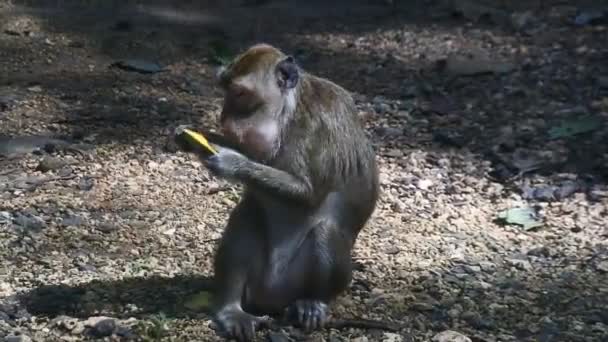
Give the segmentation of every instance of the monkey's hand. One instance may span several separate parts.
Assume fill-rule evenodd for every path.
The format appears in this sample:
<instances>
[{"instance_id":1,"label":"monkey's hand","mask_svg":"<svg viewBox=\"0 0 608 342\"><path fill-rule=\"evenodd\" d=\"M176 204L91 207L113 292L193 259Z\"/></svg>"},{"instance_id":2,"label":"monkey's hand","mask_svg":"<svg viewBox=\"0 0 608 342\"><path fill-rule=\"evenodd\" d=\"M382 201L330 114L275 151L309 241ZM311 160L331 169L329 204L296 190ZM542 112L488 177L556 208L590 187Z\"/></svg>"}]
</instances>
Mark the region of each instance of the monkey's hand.
<instances>
[{"instance_id":1,"label":"monkey's hand","mask_svg":"<svg viewBox=\"0 0 608 342\"><path fill-rule=\"evenodd\" d=\"M239 172L241 170L245 169L250 164L250 160L242 154L230 148L213 145L218 153L210 156L203 161L205 165L214 175L225 178L234 179Z\"/></svg>"},{"instance_id":2,"label":"monkey's hand","mask_svg":"<svg viewBox=\"0 0 608 342\"><path fill-rule=\"evenodd\" d=\"M220 311L215 318L216 322L219 324L223 334L228 335L227 337L236 339L238 341L253 341L255 336L256 329L266 324L271 320L268 316L255 316L245 312L241 308L229 307Z\"/></svg>"}]
</instances>

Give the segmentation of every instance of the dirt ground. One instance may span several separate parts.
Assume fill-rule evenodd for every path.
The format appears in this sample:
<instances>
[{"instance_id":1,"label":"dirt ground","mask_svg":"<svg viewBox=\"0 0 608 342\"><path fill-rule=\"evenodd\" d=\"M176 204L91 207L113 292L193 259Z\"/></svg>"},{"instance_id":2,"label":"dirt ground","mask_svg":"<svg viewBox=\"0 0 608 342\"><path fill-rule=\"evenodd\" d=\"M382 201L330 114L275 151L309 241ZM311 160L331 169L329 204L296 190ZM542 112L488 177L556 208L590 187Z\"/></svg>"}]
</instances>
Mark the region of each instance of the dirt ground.
<instances>
[{"instance_id":1,"label":"dirt ground","mask_svg":"<svg viewBox=\"0 0 608 342\"><path fill-rule=\"evenodd\" d=\"M79 341L83 340L220 341L203 309L189 308L189 298L208 285L214 248L240 190L211 176L193 156L177 151L170 141L170 131L180 123L214 128L220 106L220 95L212 81L218 58L257 42L269 42L296 56L304 69L329 78L352 91L379 157L382 192L376 212L360 236L353 256L356 268L351 286L331 308L336 319L373 319L388 327L331 329L307 335L292 327L258 335L271 341L521 341L608 341L608 127L608 28L605 18L578 26L573 23L584 2L552 1L393 1L334 1L292 1L236 6L237 1L165 2L107 2L76 7L77 1L0 2L0 332L5 341ZM121 60L158 62L164 70L143 74L111 65ZM506 224L501 212L521 207L530 225ZM608 9L605 2L595 2L596 8ZM508 221L521 220L511 211Z\"/></svg>"}]
</instances>

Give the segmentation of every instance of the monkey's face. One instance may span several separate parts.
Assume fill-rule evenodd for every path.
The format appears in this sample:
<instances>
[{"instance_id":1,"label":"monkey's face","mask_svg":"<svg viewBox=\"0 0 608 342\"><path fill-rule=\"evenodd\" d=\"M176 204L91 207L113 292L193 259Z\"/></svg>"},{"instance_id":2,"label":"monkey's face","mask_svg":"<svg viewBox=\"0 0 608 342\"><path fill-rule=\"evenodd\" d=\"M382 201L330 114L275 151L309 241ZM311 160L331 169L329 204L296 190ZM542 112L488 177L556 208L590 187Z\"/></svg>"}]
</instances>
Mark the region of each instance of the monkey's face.
<instances>
[{"instance_id":1,"label":"monkey's face","mask_svg":"<svg viewBox=\"0 0 608 342\"><path fill-rule=\"evenodd\" d=\"M298 81L299 71L292 57L286 56L276 49L263 45L253 47L238 57L225 69L218 74L220 88L224 91L224 100L220 120L222 132L225 136L242 147L243 151L251 157L262 161L271 159L279 149L282 129L291 113L295 110L296 88Z\"/></svg>"}]
</instances>

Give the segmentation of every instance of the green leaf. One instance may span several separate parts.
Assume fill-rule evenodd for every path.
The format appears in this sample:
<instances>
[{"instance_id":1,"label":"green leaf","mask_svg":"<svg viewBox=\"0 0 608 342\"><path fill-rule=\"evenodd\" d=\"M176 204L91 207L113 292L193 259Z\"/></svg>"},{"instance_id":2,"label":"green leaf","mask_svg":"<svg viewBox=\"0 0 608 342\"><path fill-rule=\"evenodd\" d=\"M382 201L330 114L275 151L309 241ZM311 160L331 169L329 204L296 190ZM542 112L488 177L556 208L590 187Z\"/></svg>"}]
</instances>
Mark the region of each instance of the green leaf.
<instances>
[{"instance_id":1,"label":"green leaf","mask_svg":"<svg viewBox=\"0 0 608 342\"><path fill-rule=\"evenodd\" d=\"M529 230L537 227L542 226L542 222L537 219L535 211L531 208L527 207L521 208L511 208L501 212L498 215L499 219L503 220L508 224L514 224L523 226L524 230Z\"/></svg>"},{"instance_id":2,"label":"green leaf","mask_svg":"<svg viewBox=\"0 0 608 342\"><path fill-rule=\"evenodd\" d=\"M201 310L209 308L212 296L213 295L209 292L205 291L202 291L197 294L193 296L188 300L185 302L184 306L189 309L192 310Z\"/></svg>"},{"instance_id":3,"label":"green leaf","mask_svg":"<svg viewBox=\"0 0 608 342\"><path fill-rule=\"evenodd\" d=\"M555 139L564 137L568 137L579 134L588 132L597 129L601 125L601 121L598 117L590 116L586 116L575 119L562 122L559 126L552 127L548 132L550 139Z\"/></svg>"},{"instance_id":4,"label":"green leaf","mask_svg":"<svg viewBox=\"0 0 608 342\"><path fill-rule=\"evenodd\" d=\"M227 65L231 60L233 55L229 48L221 41L214 41L210 43L211 53L211 58L213 62L222 65Z\"/></svg>"}]
</instances>

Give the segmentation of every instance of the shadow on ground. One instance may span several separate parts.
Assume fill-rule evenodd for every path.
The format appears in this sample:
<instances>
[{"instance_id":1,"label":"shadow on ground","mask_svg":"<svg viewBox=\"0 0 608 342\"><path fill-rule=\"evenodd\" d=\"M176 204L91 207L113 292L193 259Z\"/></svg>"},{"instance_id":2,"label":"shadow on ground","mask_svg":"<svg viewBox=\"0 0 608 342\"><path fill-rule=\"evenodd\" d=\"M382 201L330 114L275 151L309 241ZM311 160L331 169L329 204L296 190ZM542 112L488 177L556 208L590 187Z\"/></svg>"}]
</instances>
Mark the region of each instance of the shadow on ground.
<instances>
[{"instance_id":1,"label":"shadow on ground","mask_svg":"<svg viewBox=\"0 0 608 342\"><path fill-rule=\"evenodd\" d=\"M51 318L61 315L66 315L79 318L86 318L97 315L106 315L118 318L141 317L161 312L169 316L177 318L189 317L192 313L184 306L184 301L197 292L212 290L213 284L212 279L207 277L183 275L171 278L156 276L136 278L130 278L118 281L112 281L96 280L75 286L60 285L42 286L22 296L20 300L27 308L28 312L37 316L46 316ZM133 305L137 308L135 312L129 310L129 305Z\"/></svg>"},{"instance_id":2,"label":"shadow on ground","mask_svg":"<svg viewBox=\"0 0 608 342\"><path fill-rule=\"evenodd\" d=\"M433 270L430 277L417 277L408 288L390 289L395 296L390 298L373 298L364 279L355 278L347 295L359 297L369 307L364 311L381 314L385 318L397 322L405 336L409 335L420 336L431 331L442 331L448 329L456 329L464 332L476 341L487 341L486 337L500 337L497 326L507 335L522 341L587 341L592 335L602 340L608 337L608 331L602 328L608 325L608 314L605 309L608 304L606 293L608 280L607 276L582 265L567 270L559 265L553 265L558 271L554 273L527 271L518 271L506 265L490 271L471 273L471 267L455 264L449 270ZM169 317L180 318L199 318L201 313L188 310L183 306L185 300L199 291L212 289L212 279L194 276L179 276L172 278L151 276L144 278L133 278L116 281L94 281L75 286L61 285L43 286L22 295L20 299L30 314L52 318L63 315L85 319L92 316L103 315L126 319L130 317L140 318L161 312ZM579 331L576 324L586 324L598 327L592 331ZM137 307L136 311L129 311L129 307ZM342 319L354 317L336 317Z\"/></svg>"}]
</instances>

